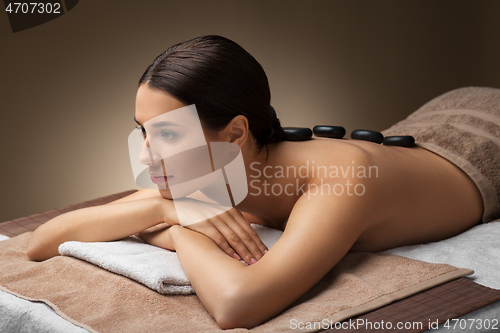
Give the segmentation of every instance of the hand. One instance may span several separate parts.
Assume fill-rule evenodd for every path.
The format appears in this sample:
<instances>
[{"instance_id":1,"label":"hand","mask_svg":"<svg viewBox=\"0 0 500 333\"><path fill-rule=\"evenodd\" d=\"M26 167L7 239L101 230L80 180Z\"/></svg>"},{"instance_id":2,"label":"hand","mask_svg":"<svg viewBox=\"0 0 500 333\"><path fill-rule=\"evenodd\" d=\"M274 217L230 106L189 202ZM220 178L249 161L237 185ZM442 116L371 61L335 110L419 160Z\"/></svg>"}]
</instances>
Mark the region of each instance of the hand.
<instances>
[{"instance_id":1,"label":"hand","mask_svg":"<svg viewBox=\"0 0 500 333\"><path fill-rule=\"evenodd\" d=\"M223 251L230 256L238 260L242 259L248 264L252 264L260 260L268 249L263 243L248 221L242 215L237 209L231 207L231 209L219 215L201 222L188 225L187 228L205 235L214 241L219 247Z\"/></svg>"}]
</instances>

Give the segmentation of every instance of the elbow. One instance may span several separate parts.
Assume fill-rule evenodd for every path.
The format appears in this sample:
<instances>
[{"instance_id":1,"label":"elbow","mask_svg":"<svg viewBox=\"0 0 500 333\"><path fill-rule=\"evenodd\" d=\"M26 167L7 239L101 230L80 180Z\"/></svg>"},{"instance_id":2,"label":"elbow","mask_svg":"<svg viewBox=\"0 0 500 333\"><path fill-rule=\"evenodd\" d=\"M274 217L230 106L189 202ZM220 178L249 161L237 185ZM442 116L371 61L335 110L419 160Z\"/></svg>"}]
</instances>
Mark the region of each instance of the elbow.
<instances>
[{"instance_id":1,"label":"elbow","mask_svg":"<svg viewBox=\"0 0 500 333\"><path fill-rule=\"evenodd\" d=\"M40 261L40 252L36 246L32 245L32 241L30 241L30 242L27 249L27 256L28 256L30 260L36 261Z\"/></svg>"},{"instance_id":2,"label":"elbow","mask_svg":"<svg viewBox=\"0 0 500 333\"><path fill-rule=\"evenodd\" d=\"M37 237L33 234L30 239L30 241L27 250L27 256L28 256L30 260L37 261L42 261L50 258L51 256L46 253L47 246L44 246Z\"/></svg>"},{"instance_id":3,"label":"elbow","mask_svg":"<svg viewBox=\"0 0 500 333\"><path fill-rule=\"evenodd\" d=\"M33 239L33 236L32 236L29 243L27 250L27 254L30 260L36 261L40 261L44 259L41 256L41 250L39 245L38 247L36 240Z\"/></svg>"},{"instance_id":4,"label":"elbow","mask_svg":"<svg viewBox=\"0 0 500 333\"><path fill-rule=\"evenodd\" d=\"M251 328L263 322L263 320L259 322L258 319L254 315L256 311L249 308L250 301L248 293L244 292L243 290L236 287L237 288L229 288L221 295L214 308L212 314L219 327L223 329L248 328Z\"/></svg>"},{"instance_id":5,"label":"elbow","mask_svg":"<svg viewBox=\"0 0 500 333\"><path fill-rule=\"evenodd\" d=\"M240 317L236 316L235 315L228 312L225 313L223 312L213 316L216 321L219 327L224 330L226 329L247 328L251 328L251 326L245 325Z\"/></svg>"},{"instance_id":6,"label":"elbow","mask_svg":"<svg viewBox=\"0 0 500 333\"><path fill-rule=\"evenodd\" d=\"M231 318L224 318L220 317L215 319L219 327L224 330L228 329L245 328L247 327L240 326L237 321L231 320Z\"/></svg>"},{"instance_id":7,"label":"elbow","mask_svg":"<svg viewBox=\"0 0 500 333\"><path fill-rule=\"evenodd\" d=\"M214 318L220 328L225 330L226 329L247 328L247 329L251 328L256 325L248 325L242 316L234 312L234 310L224 307L227 309L220 310L214 314Z\"/></svg>"}]
</instances>

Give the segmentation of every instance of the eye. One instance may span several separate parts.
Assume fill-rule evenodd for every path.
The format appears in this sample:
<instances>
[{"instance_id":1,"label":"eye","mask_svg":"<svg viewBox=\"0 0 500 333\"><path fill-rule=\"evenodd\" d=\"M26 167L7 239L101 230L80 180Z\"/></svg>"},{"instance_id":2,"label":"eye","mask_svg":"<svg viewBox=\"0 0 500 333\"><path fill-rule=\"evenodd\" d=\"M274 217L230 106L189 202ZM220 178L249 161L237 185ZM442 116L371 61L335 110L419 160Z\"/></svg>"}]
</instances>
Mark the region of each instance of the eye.
<instances>
[{"instance_id":1,"label":"eye","mask_svg":"<svg viewBox=\"0 0 500 333\"><path fill-rule=\"evenodd\" d=\"M164 130L162 131L161 132L161 137L166 140L170 140L175 139L178 135L178 134L172 131Z\"/></svg>"},{"instance_id":2,"label":"eye","mask_svg":"<svg viewBox=\"0 0 500 333\"><path fill-rule=\"evenodd\" d=\"M136 129L141 131L144 137L146 135L146 131L145 131L144 127L140 126L136 126Z\"/></svg>"}]
</instances>

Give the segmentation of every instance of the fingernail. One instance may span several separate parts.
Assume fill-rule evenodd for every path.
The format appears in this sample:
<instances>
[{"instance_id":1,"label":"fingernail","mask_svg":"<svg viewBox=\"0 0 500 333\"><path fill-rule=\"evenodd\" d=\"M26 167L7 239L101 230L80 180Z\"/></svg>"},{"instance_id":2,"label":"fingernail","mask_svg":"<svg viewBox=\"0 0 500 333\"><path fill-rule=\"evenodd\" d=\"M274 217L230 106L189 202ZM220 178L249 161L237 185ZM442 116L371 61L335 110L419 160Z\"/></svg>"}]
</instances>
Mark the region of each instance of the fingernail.
<instances>
[{"instance_id":1,"label":"fingernail","mask_svg":"<svg viewBox=\"0 0 500 333\"><path fill-rule=\"evenodd\" d=\"M258 263L256 262L258 261L254 258L251 259L252 264Z\"/></svg>"},{"instance_id":2,"label":"fingernail","mask_svg":"<svg viewBox=\"0 0 500 333\"><path fill-rule=\"evenodd\" d=\"M241 257L236 253L234 253L233 256L235 259L240 260L241 260Z\"/></svg>"},{"instance_id":3,"label":"fingernail","mask_svg":"<svg viewBox=\"0 0 500 333\"><path fill-rule=\"evenodd\" d=\"M264 252L265 255L268 251L268 249L265 249Z\"/></svg>"}]
</instances>

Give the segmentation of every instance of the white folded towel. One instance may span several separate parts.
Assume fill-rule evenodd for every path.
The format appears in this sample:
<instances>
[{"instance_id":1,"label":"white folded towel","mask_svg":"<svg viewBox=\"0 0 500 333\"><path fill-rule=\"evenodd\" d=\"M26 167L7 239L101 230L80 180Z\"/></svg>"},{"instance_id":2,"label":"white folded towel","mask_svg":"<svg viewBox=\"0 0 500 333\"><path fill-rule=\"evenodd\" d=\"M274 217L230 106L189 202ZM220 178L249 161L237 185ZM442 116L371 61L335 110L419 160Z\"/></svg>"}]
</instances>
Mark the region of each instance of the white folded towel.
<instances>
[{"instance_id":1,"label":"white folded towel","mask_svg":"<svg viewBox=\"0 0 500 333\"><path fill-rule=\"evenodd\" d=\"M62 255L75 257L89 262L107 270L134 280L162 294L181 294L185 295L195 293L181 266L176 253L171 251L150 245L135 237L129 237L120 241L108 242L86 242L70 241L59 245L59 253ZM269 248L279 239L283 232L279 230L269 228L259 225L252 225L265 245Z\"/></svg>"}]
</instances>

